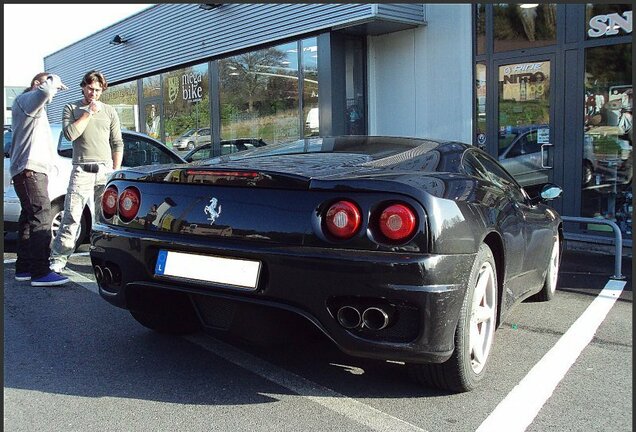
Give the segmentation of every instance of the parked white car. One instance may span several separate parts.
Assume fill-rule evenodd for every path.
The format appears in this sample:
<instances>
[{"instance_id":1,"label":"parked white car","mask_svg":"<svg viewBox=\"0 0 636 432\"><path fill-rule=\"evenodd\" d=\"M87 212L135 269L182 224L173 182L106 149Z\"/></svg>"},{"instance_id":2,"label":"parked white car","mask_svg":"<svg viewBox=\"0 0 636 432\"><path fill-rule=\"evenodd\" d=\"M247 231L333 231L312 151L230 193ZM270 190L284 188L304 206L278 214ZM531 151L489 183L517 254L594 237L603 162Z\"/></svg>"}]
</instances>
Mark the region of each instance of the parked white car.
<instances>
[{"instance_id":1,"label":"parked white car","mask_svg":"<svg viewBox=\"0 0 636 432\"><path fill-rule=\"evenodd\" d=\"M58 143L56 156L52 164L53 168L49 175L48 190L52 208L52 229L54 237L59 229L63 214L64 202L72 169L72 143L63 136L61 124L51 124L51 132L53 141ZM121 130L124 143L124 151L122 163L122 167L178 163L186 163L183 159L160 142L144 134L128 130ZM11 143L11 131L4 131L4 233L18 230L18 223L21 207L11 179L10 168L9 150ZM94 203L92 198L85 208L76 244L79 245L90 231L94 218Z\"/></svg>"},{"instance_id":2,"label":"parked white car","mask_svg":"<svg viewBox=\"0 0 636 432\"><path fill-rule=\"evenodd\" d=\"M182 150L191 150L198 146L203 144L210 143L212 139L211 135L211 131L209 127L208 128L190 129L184 133L175 140L172 145L173 149Z\"/></svg>"}]
</instances>

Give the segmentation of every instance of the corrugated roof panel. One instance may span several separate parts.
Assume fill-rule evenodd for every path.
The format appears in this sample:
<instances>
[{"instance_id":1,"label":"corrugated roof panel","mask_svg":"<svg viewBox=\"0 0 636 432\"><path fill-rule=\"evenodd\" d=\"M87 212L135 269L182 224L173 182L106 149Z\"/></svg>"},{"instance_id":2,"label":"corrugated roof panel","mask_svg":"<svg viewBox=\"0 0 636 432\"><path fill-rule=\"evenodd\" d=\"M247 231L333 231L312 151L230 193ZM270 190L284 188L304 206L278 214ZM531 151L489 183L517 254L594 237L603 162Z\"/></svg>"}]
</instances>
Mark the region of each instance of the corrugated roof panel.
<instances>
[{"instance_id":1,"label":"corrugated roof panel","mask_svg":"<svg viewBox=\"0 0 636 432\"><path fill-rule=\"evenodd\" d=\"M79 84L84 73L92 69L101 70L110 82L120 82L197 62L201 62L230 53L305 35L367 22L384 21L404 23L404 28L423 24L423 6L410 4L379 5L369 4L256 4L230 3L211 10L203 10L196 4L159 4L112 25L46 57L44 63L47 70L58 74L75 89L74 83ZM78 98L79 92L62 92L52 103L49 112L60 112L63 105ZM110 44L116 34L129 41L120 45Z\"/></svg>"}]
</instances>

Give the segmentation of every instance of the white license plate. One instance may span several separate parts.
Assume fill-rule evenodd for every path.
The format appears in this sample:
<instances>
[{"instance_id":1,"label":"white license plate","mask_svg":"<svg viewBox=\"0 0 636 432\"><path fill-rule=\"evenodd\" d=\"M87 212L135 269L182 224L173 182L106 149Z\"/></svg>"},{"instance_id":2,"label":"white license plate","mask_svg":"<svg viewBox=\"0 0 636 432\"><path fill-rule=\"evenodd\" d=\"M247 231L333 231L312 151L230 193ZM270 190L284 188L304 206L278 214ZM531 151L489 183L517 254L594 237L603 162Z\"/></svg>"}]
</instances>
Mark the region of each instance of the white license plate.
<instances>
[{"instance_id":1,"label":"white license plate","mask_svg":"<svg viewBox=\"0 0 636 432\"><path fill-rule=\"evenodd\" d=\"M155 268L155 275L162 276L168 276L224 284L231 285L238 288L251 290L255 290L257 286L261 263L257 261L201 255L164 250L160 250L158 256Z\"/></svg>"}]
</instances>

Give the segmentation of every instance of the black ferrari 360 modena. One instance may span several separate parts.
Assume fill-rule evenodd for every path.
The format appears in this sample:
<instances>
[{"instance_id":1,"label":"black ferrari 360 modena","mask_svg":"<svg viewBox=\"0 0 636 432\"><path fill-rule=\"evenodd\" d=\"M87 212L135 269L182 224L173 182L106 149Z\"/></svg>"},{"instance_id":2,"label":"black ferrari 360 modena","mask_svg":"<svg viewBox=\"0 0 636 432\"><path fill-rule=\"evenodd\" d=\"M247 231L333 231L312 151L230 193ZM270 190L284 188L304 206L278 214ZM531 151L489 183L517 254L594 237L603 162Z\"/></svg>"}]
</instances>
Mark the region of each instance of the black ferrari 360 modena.
<instances>
[{"instance_id":1,"label":"black ferrari 360 modena","mask_svg":"<svg viewBox=\"0 0 636 432\"><path fill-rule=\"evenodd\" d=\"M555 294L562 240L562 220L545 202L560 196L561 188L549 183L532 197L491 157L476 147L460 143L401 137L345 136L304 139L296 142L269 146L191 164L138 167L115 172L101 198L101 210L92 235L90 255L102 298L127 310L143 325L160 332L184 333L204 329L229 329L240 314L235 312L256 305L293 312L312 322L344 352L356 356L406 362L416 381L457 392L474 389L482 379L497 328L514 305L529 297L547 301Z\"/></svg>"}]
</instances>

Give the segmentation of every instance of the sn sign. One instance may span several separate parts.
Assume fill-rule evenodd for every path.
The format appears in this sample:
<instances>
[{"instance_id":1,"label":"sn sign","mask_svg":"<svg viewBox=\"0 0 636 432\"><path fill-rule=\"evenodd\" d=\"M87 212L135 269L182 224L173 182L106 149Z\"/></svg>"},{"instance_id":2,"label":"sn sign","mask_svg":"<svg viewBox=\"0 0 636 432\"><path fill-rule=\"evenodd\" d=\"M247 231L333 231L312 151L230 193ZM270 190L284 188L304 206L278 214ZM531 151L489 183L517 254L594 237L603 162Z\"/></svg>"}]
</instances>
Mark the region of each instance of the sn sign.
<instances>
[{"instance_id":1,"label":"sn sign","mask_svg":"<svg viewBox=\"0 0 636 432\"><path fill-rule=\"evenodd\" d=\"M591 37L595 37L615 35L619 33L619 29L622 29L627 34L632 33L632 11L625 11L622 16L617 13L607 14L609 15L598 15L591 18L589 22L590 29L588 31L588 35Z\"/></svg>"}]
</instances>

